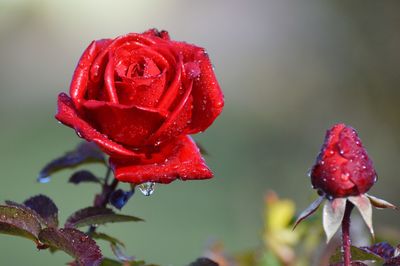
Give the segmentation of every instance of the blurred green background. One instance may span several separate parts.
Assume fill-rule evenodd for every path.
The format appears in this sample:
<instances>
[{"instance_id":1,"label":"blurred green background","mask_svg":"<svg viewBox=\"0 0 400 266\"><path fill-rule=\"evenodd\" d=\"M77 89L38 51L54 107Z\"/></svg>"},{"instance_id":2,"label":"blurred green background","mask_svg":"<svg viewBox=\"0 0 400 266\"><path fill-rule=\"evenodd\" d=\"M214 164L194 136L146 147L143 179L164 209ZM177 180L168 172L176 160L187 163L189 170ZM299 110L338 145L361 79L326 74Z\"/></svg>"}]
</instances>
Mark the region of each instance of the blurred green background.
<instances>
[{"instance_id":1,"label":"blurred green background","mask_svg":"<svg viewBox=\"0 0 400 266\"><path fill-rule=\"evenodd\" d=\"M258 246L261 241L263 197L266 190L274 190L281 196L295 200L299 210L305 208L314 192L306 175L318 152L327 128L337 122L345 122L357 129L379 173L379 181L370 193L399 204L400 114L400 2L395 0L311 1L262 0L258 1L119 0L115 1L85 0L64 1L42 0L0 0L0 163L1 171L0 200L10 199L21 201L32 195L43 193L53 198L60 208L62 220L78 208L90 205L97 188L87 185L76 187L65 182L71 172L58 173L48 185L34 182L40 168L50 160L75 146L80 140L71 129L58 124L54 118L57 93L67 90L76 63L85 47L94 39L113 37L129 32L141 32L154 27L168 30L174 39L187 41L207 48L226 99L226 107L222 115L207 132L195 137L211 154L205 159L216 174L213 180L190 182L175 182L169 185L158 185L154 194L148 198L137 193L123 211L146 219L146 223L110 225L103 230L124 240L129 254L163 265L182 265L202 255L206 244L214 238L223 241L228 252L234 252ZM37 251L32 243L24 239L0 235L0 265L62 265L70 259L62 253L51 255L46 251ZM376 227L399 226L400 213L375 211ZM95 166L96 173L102 174L104 170Z\"/></svg>"}]
</instances>

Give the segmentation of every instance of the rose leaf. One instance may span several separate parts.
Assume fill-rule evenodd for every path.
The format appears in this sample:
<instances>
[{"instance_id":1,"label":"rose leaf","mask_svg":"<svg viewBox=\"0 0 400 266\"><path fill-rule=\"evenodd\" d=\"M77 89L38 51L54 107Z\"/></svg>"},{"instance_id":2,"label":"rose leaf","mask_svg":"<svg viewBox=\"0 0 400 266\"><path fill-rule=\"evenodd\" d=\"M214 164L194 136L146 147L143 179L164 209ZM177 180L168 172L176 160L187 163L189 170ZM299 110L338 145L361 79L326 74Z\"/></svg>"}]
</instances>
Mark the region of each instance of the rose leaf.
<instances>
[{"instance_id":1,"label":"rose leaf","mask_svg":"<svg viewBox=\"0 0 400 266\"><path fill-rule=\"evenodd\" d=\"M30 198L26 200L23 204L37 213L45 222L48 227L58 227L58 209L54 202L49 198L46 196L42 195L38 195Z\"/></svg>"},{"instance_id":2,"label":"rose leaf","mask_svg":"<svg viewBox=\"0 0 400 266\"><path fill-rule=\"evenodd\" d=\"M114 211L108 208L94 207L88 207L77 211L68 218L66 222L65 227L70 228L74 228L92 225L96 224L97 225L101 224L118 222L139 221L144 221L137 217L125 215L121 215L114 213Z\"/></svg>"},{"instance_id":3,"label":"rose leaf","mask_svg":"<svg viewBox=\"0 0 400 266\"><path fill-rule=\"evenodd\" d=\"M88 142L83 142L77 146L77 148L64 154L64 155L52 161L45 166L40 172L37 179L41 183L46 183L50 181L50 176L56 172L69 168L73 168L85 163L97 162L101 163L106 164L106 161L103 152L98 148L96 144Z\"/></svg>"},{"instance_id":4,"label":"rose leaf","mask_svg":"<svg viewBox=\"0 0 400 266\"><path fill-rule=\"evenodd\" d=\"M108 235L104 233L96 232L94 232L89 235L94 239L101 240L103 240L109 242L110 244L123 246L124 248L125 244L123 242L118 239Z\"/></svg>"},{"instance_id":5,"label":"rose leaf","mask_svg":"<svg viewBox=\"0 0 400 266\"><path fill-rule=\"evenodd\" d=\"M217 266L219 265L215 262L207 258L198 258L197 260L189 264L188 266Z\"/></svg>"},{"instance_id":6,"label":"rose leaf","mask_svg":"<svg viewBox=\"0 0 400 266\"><path fill-rule=\"evenodd\" d=\"M351 246L351 254L352 260L357 261L362 261L366 262L368 261L372 261L381 265L384 261L382 258L370 252L364 250L364 249L353 246ZM342 261L342 254L341 247L338 247L334 253L330 258L330 264L334 264L339 263Z\"/></svg>"},{"instance_id":7,"label":"rose leaf","mask_svg":"<svg viewBox=\"0 0 400 266\"><path fill-rule=\"evenodd\" d=\"M97 183L101 183L100 179L95 176L94 174L89 171L85 170L81 170L83 171L78 171L76 172L70 177L69 182L77 185L78 184L84 182L90 182Z\"/></svg>"},{"instance_id":8,"label":"rose leaf","mask_svg":"<svg viewBox=\"0 0 400 266\"><path fill-rule=\"evenodd\" d=\"M379 256L384 259L388 259L394 257L395 255L395 248L388 243L386 242L380 242L368 247L360 247L360 249L365 251Z\"/></svg>"},{"instance_id":9,"label":"rose leaf","mask_svg":"<svg viewBox=\"0 0 400 266\"><path fill-rule=\"evenodd\" d=\"M100 265L102 259L102 255L100 249L97 245L95 241L88 236L82 232L78 230L70 228L61 229L51 228L46 228L41 231L39 235L39 239L44 243L55 248L62 250L76 259L79 265L88 266L95 266Z\"/></svg>"},{"instance_id":10,"label":"rose leaf","mask_svg":"<svg viewBox=\"0 0 400 266\"><path fill-rule=\"evenodd\" d=\"M18 236L24 237L33 240L37 242L39 233L41 230L41 225L37 217L31 213L21 208L14 206L6 206L0 205L0 233Z\"/></svg>"},{"instance_id":11,"label":"rose leaf","mask_svg":"<svg viewBox=\"0 0 400 266\"><path fill-rule=\"evenodd\" d=\"M111 249L113 253L118 259L119 260L123 262L133 262L135 259L135 257L126 255L123 250L123 247L119 245L115 244L111 244Z\"/></svg>"}]
</instances>

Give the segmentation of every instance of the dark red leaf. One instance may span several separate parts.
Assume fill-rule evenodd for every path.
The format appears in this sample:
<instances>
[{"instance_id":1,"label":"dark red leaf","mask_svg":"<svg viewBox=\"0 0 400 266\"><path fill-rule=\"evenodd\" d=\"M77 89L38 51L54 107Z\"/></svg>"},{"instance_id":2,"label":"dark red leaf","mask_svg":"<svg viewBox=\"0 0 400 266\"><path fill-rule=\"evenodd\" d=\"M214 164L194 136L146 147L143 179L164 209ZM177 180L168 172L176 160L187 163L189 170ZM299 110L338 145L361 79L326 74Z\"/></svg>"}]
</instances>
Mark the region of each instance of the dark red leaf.
<instances>
[{"instance_id":1,"label":"dark red leaf","mask_svg":"<svg viewBox=\"0 0 400 266\"><path fill-rule=\"evenodd\" d=\"M215 262L207 258L199 258L194 262L191 263L187 266L217 266L219 265Z\"/></svg>"},{"instance_id":2,"label":"dark red leaf","mask_svg":"<svg viewBox=\"0 0 400 266\"><path fill-rule=\"evenodd\" d=\"M30 198L26 200L23 204L34 211L42 217L48 227L58 227L58 209L54 202L49 198L46 196L42 195L38 195Z\"/></svg>"},{"instance_id":3,"label":"dark red leaf","mask_svg":"<svg viewBox=\"0 0 400 266\"><path fill-rule=\"evenodd\" d=\"M100 183L100 180L94 174L89 171L85 170L80 171L76 172L70 177L69 182L74 184L78 184L82 182L89 182Z\"/></svg>"},{"instance_id":4,"label":"dark red leaf","mask_svg":"<svg viewBox=\"0 0 400 266\"><path fill-rule=\"evenodd\" d=\"M101 224L118 222L139 221L143 221L142 219L132 216L115 214L113 210L107 208L95 207L88 207L77 211L68 218L66 222L65 227L70 228L87 226L96 224L97 225Z\"/></svg>"},{"instance_id":5,"label":"dark red leaf","mask_svg":"<svg viewBox=\"0 0 400 266\"><path fill-rule=\"evenodd\" d=\"M111 248L113 253L120 261L127 262L133 262L135 259L135 257L131 256L125 254L123 250L123 247L119 245L111 244Z\"/></svg>"},{"instance_id":6,"label":"dark red leaf","mask_svg":"<svg viewBox=\"0 0 400 266\"><path fill-rule=\"evenodd\" d=\"M98 232L94 232L89 235L94 239L98 239L106 241L110 243L110 244L123 246L124 248L125 244L123 242L116 238L110 236L106 234Z\"/></svg>"},{"instance_id":7,"label":"dark red leaf","mask_svg":"<svg viewBox=\"0 0 400 266\"><path fill-rule=\"evenodd\" d=\"M14 206L0 206L0 233L14 235L23 237L37 241L38 236L41 229L40 223L36 216L29 212L21 208Z\"/></svg>"},{"instance_id":8,"label":"dark red leaf","mask_svg":"<svg viewBox=\"0 0 400 266\"><path fill-rule=\"evenodd\" d=\"M385 259L389 259L393 257L395 252L395 248L388 243L386 242L379 242L381 243L377 243L369 247L361 247L359 248L365 251L379 256Z\"/></svg>"},{"instance_id":9,"label":"dark red leaf","mask_svg":"<svg viewBox=\"0 0 400 266\"><path fill-rule=\"evenodd\" d=\"M33 216L40 222L42 226L47 227L47 222L35 211L28 207L24 205L13 201L7 200L4 202L9 206L17 207L18 208L22 209L28 213L29 213Z\"/></svg>"},{"instance_id":10,"label":"dark red leaf","mask_svg":"<svg viewBox=\"0 0 400 266\"><path fill-rule=\"evenodd\" d=\"M385 266L399 266L400 264L400 256L399 256L386 260L384 264L382 265Z\"/></svg>"},{"instance_id":11,"label":"dark red leaf","mask_svg":"<svg viewBox=\"0 0 400 266\"><path fill-rule=\"evenodd\" d=\"M72 168L80 165L86 163L95 162L106 163L104 155L100 149L98 148L96 144L87 142L83 142L78 145L76 149L66 153L62 156L52 161L45 166L40 172L38 176L37 180L42 183L46 183L50 181L50 175L58 171L68 168Z\"/></svg>"},{"instance_id":12,"label":"dark red leaf","mask_svg":"<svg viewBox=\"0 0 400 266\"><path fill-rule=\"evenodd\" d=\"M96 242L87 235L80 231L75 229L68 228L62 229L50 228L46 228L40 232L39 239L44 243L48 244L48 245L64 251L76 259L79 265L86 266L95 266L100 265L102 259L102 255L100 249L97 245Z\"/></svg>"}]
</instances>

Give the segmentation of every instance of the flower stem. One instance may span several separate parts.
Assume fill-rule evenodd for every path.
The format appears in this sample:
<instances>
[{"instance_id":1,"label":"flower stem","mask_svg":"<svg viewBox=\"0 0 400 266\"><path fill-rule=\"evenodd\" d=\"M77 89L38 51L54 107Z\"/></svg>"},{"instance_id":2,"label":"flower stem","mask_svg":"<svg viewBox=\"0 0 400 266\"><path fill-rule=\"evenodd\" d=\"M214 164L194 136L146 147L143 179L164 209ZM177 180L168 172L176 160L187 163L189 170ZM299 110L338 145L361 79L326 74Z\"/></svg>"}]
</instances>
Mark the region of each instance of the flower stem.
<instances>
[{"instance_id":1,"label":"flower stem","mask_svg":"<svg viewBox=\"0 0 400 266\"><path fill-rule=\"evenodd\" d=\"M112 168L108 167L106 175L104 184L103 184L101 193L96 195L95 197L93 206L96 207L105 208L107 205L109 201L110 197L117 187L119 182L118 180L114 178L110 185L108 185L108 181L110 177L111 173L111 169ZM96 227L92 225L89 229L88 234L94 233L96 229Z\"/></svg>"},{"instance_id":2,"label":"flower stem","mask_svg":"<svg viewBox=\"0 0 400 266\"><path fill-rule=\"evenodd\" d=\"M342 239L343 261L343 265L346 266L351 266L351 249L350 228L350 218L351 212L354 206L351 202L347 201L344 216L342 222Z\"/></svg>"}]
</instances>

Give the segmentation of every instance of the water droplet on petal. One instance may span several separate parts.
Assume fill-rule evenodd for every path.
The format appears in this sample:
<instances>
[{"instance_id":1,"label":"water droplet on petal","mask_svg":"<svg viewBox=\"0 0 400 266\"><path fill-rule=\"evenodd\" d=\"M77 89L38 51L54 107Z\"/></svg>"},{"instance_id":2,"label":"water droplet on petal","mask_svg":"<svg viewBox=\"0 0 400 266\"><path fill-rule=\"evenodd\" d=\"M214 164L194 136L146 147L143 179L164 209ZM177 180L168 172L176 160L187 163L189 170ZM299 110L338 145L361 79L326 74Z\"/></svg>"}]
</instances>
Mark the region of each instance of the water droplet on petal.
<instances>
[{"instance_id":1,"label":"water droplet on petal","mask_svg":"<svg viewBox=\"0 0 400 266\"><path fill-rule=\"evenodd\" d=\"M148 196L152 195L154 191L155 187L155 183L153 182L145 182L147 183L143 183L138 186L139 189L143 195Z\"/></svg>"},{"instance_id":2,"label":"water droplet on petal","mask_svg":"<svg viewBox=\"0 0 400 266\"><path fill-rule=\"evenodd\" d=\"M78 131L76 131L76 134L79 136L77 137L83 138L82 134Z\"/></svg>"}]
</instances>

